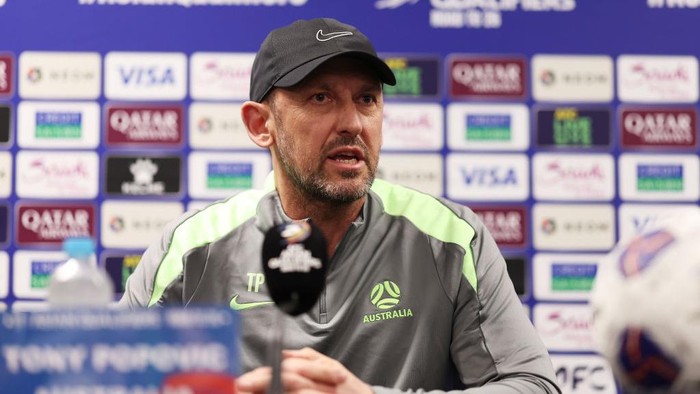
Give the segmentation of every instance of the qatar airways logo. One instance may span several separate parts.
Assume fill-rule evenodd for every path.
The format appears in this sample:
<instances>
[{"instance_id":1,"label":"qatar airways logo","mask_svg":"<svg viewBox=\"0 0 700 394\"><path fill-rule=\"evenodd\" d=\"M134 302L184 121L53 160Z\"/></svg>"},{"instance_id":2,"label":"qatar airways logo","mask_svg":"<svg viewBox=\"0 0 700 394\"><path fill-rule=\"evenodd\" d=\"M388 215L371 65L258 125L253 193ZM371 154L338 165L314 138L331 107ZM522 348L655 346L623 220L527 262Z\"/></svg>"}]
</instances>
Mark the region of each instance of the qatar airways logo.
<instances>
[{"instance_id":1,"label":"qatar airways logo","mask_svg":"<svg viewBox=\"0 0 700 394\"><path fill-rule=\"evenodd\" d=\"M20 245L29 244L60 243L67 237L94 237L94 207L90 205L67 205L63 206L45 205L28 205L19 207L17 225L17 240Z\"/></svg>"},{"instance_id":2,"label":"qatar airways logo","mask_svg":"<svg viewBox=\"0 0 700 394\"><path fill-rule=\"evenodd\" d=\"M695 108L685 109L624 109L621 114L622 145L626 147L658 146L667 147L695 147L697 140L697 116Z\"/></svg>"},{"instance_id":3,"label":"qatar airways logo","mask_svg":"<svg viewBox=\"0 0 700 394\"><path fill-rule=\"evenodd\" d=\"M515 59L481 58L456 58L451 63L451 70L452 82L450 86L450 93L456 97L522 97L525 93L525 60Z\"/></svg>"},{"instance_id":4,"label":"qatar airways logo","mask_svg":"<svg viewBox=\"0 0 700 394\"><path fill-rule=\"evenodd\" d=\"M0 95L10 94L12 90L12 57L8 55L0 55Z\"/></svg>"},{"instance_id":5,"label":"qatar airways logo","mask_svg":"<svg viewBox=\"0 0 700 394\"><path fill-rule=\"evenodd\" d=\"M473 210L479 217L494 238L498 245L502 247L515 247L524 246L526 239L526 212L524 208L520 207L509 208L505 207L493 208L475 207Z\"/></svg>"},{"instance_id":6,"label":"qatar airways logo","mask_svg":"<svg viewBox=\"0 0 700 394\"><path fill-rule=\"evenodd\" d=\"M173 106L152 106L146 107L114 106L107 109L107 142L114 145L137 143L146 143L156 145L170 145L182 143L183 136L183 108L174 104Z\"/></svg>"}]
</instances>

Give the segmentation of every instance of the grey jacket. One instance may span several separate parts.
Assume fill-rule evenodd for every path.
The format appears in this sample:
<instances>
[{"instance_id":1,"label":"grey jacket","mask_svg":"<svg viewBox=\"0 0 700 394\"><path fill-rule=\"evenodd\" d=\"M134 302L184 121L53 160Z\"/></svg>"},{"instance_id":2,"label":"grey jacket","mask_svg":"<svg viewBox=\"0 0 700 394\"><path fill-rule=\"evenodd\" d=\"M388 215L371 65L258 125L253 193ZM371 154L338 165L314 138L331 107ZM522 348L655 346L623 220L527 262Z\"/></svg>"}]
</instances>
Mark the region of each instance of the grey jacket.
<instances>
[{"instance_id":1,"label":"grey jacket","mask_svg":"<svg viewBox=\"0 0 700 394\"><path fill-rule=\"evenodd\" d=\"M316 306L309 312L295 318L285 316L285 348L311 347L339 361L362 380L373 385L376 393L464 390L469 393L559 393L549 356L528 318L507 274L505 262L491 236L475 214L466 207L376 179L360 215L339 244L330 262L325 290ZM170 304L227 303L242 315L241 361L244 372L267 363L274 323L281 315L270 301L262 274L261 247L265 231L274 224L289 220L283 212L275 188L268 186L267 190L250 190L186 215L171 224L160 241L145 252L138 267L129 279L121 303L132 308Z\"/></svg>"}]
</instances>

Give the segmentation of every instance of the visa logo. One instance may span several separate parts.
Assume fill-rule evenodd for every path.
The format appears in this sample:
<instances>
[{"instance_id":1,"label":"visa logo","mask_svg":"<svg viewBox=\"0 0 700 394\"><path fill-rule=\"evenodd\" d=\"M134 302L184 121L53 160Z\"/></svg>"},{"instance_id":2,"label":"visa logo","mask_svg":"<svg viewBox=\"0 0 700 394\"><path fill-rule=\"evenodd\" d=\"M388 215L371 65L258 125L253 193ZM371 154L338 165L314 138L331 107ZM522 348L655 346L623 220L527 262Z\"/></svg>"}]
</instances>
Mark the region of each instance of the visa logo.
<instances>
[{"instance_id":1,"label":"visa logo","mask_svg":"<svg viewBox=\"0 0 700 394\"><path fill-rule=\"evenodd\" d=\"M164 69L156 66L144 67L132 66L134 67L119 67L119 74L124 85L160 86L165 85L175 85L175 78L173 73L173 69L169 67Z\"/></svg>"},{"instance_id":2,"label":"visa logo","mask_svg":"<svg viewBox=\"0 0 700 394\"><path fill-rule=\"evenodd\" d=\"M471 169L462 168L461 173L465 184L470 185L474 184L488 186L498 186L517 185L518 181L516 172L514 168L504 168L500 167L480 168L479 167Z\"/></svg>"}]
</instances>

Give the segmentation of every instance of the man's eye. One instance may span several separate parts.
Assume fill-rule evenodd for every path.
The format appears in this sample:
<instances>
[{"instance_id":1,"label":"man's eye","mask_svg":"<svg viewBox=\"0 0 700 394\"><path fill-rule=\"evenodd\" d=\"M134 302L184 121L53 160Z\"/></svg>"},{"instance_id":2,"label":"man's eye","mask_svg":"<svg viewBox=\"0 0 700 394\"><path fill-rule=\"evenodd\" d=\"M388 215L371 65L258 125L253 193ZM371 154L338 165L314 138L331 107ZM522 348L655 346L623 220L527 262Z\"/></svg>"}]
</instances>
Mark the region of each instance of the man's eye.
<instances>
[{"instance_id":1,"label":"man's eye","mask_svg":"<svg viewBox=\"0 0 700 394\"><path fill-rule=\"evenodd\" d=\"M314 95L314 100L318 102L322 102L326 100L326 94L322 93L318 93Z\"/></svg>"},{"instance_id":2,"label":"man's eye","mask_svg":"<svg viewBox=\"0 0 700 394\"><path fill-rule=\"evenodd\" d=\"M370 104L374 102L375 102L375 97L371 95L366 95L361 97L361 101L366 104Z\"/></svg>"}]
</instances>

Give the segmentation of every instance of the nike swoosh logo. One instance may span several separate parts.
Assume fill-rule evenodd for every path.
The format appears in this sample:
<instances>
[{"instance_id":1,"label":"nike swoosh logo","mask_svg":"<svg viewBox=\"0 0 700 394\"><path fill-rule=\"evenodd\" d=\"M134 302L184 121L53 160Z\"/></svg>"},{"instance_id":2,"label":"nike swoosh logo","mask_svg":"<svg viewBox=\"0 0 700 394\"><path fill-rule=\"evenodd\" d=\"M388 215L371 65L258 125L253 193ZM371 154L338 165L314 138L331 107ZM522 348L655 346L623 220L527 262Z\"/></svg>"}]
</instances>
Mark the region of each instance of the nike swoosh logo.
<instances>
[{"instance_id":1,"label":"nike swoosh logo","mask_svg":"<svg viewBox=\"0 0 700 394\"><path fill-rule=\"evenodd\" d=\"M353 33L349 31L331 32L333 33L324 34L322 30L320 29L319 29L316 34L316 39L321 42L328 41L332 39L340 37L345 36L353 35Z\"/></svg>"},{"instance_id":2,"label":"nike swoosh logo","mask_svg":"<svg viewBox=\"0 0 700 394\"><path fill-rule=\"evenodd\" d=\"M230 302L230 306L232 310L240 311L249 309L263 306L273 304L273 301L261 301L257 302L239 303L238 300L238 294L235 294Z\"/></svg>"}]
</instances>

